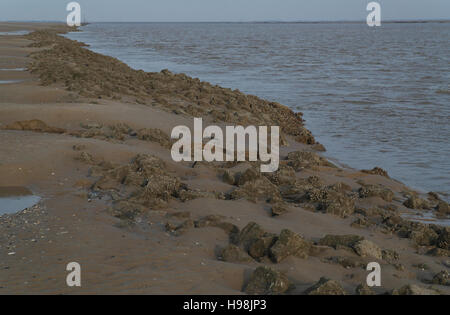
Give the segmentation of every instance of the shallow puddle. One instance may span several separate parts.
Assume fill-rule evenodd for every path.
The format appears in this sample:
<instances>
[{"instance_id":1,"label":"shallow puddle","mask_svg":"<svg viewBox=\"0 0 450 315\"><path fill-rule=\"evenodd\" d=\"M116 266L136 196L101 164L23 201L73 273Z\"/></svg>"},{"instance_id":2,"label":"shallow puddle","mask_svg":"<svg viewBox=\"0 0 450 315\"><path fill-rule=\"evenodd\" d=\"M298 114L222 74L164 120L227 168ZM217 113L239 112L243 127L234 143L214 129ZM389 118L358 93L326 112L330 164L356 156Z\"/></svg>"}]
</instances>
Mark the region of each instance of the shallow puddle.
<instances>
[{"instance_id":1,"label":"shallow puddle","mask_svg":"<svg viewBox=\"0 0 450 315\"><path fill-rule=\"evenodd\" d=\"M17 83L25 81L23 80L0 80L0 84L6 84Z\"/></svg>"},{"instance_id":2,"label":"shallow puddle","mask_svg":"<svg viewBox=\"0 0 450 315\"><path fill-rule=\"evenodd\" d=\"M7 68L4 68L0 69L0 71L26 71L26 68L9 68L11 69Z\"/></svg>"},{"instance_id":3,"label":"shallow puddle","mask_svg":"<svg viewBox=\"0 0 450 315\"><path fill-rule=\"evenodd\" d=\"M33 206L39 202L41 198L39 196L33 195L31 191L24 187L0 187L0 216L6 214L12 214L23 210L29 208Z\"/></svg>"},{"instance_id":4,"label":"shallow puddle","mask_svg":"<svg viewBox=\"0 0 450 315\"><path fill-rule=\"evenodd\" d=\"M1 32L0 31L0 36L19 36L26 35L30 33L30 31L24 30L20 30L18 31Z\"/></svg>"},{"instance_id":5,"label":"shallow puddle","mask_svg":"<svg viewBox=\"0 0 450 315\"><path fill-rule=\"evenodd\" d=\"M401 216L405 219L410 221L417 222L425 224L434 224L436 225L449 227L450 225L450 219L442 219L438 218L431 212L425 212L421 215L411 214L404 214Z\"/></svg>"}]
</instances>

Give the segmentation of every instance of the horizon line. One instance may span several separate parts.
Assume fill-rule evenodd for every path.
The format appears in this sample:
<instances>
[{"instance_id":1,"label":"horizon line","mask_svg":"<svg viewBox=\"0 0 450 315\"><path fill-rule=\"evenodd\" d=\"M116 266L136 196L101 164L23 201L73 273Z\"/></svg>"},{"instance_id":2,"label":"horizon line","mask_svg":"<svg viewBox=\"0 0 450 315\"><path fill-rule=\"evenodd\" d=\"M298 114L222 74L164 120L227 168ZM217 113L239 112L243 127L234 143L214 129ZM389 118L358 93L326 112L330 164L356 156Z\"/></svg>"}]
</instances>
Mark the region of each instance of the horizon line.
<instances>
[{"instance_id":1,"label":"horizon line","mask_svg":"<svg viewBox=\"0 0 450 315\"><path fill-rule=\"evenodd\" d=\"M287 21L281 20L265 20L243 21L226 21L228 20L220 21L151 21L90 21L86 20L83 24L103 23L172 23L239 23L246 24L244 23L252 24L250 23L283 24L295 24L293 23L302 24L332 23L364 23L367 21L362 19L363 20L291 20ZM389 19L381 22L384 23L424 23L435 22L446 23L450 22L450 19ZM64 19L60 21L58 20L0 20L0 22L5 23L65 23Z\"/></svg>"}]
</instances>

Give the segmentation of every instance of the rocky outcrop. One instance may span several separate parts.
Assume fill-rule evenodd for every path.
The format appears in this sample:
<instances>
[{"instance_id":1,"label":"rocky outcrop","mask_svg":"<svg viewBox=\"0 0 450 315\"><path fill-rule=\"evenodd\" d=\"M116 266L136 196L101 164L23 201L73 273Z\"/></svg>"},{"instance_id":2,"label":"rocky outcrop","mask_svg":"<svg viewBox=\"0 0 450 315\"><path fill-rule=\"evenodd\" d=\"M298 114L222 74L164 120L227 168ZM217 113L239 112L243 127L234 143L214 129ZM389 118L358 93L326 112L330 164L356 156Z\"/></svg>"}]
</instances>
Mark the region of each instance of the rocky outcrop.
<instances>
[{"instance_id":1,"label":"rocky outcrop","mask_svg":"<svg viewBox=\"0 0 450 315\"><path fill-rule=\"evenodd\" d=\"M18 121L17 121L11 124L5 126L0 129L6 130L27 131L29 131L47 133L52 133L61 134L66 132L66 130L62 128L51 127L46 124L46 123L42 121L37 119L32 119L34 120Z\"/></svg>"}]
</instances>

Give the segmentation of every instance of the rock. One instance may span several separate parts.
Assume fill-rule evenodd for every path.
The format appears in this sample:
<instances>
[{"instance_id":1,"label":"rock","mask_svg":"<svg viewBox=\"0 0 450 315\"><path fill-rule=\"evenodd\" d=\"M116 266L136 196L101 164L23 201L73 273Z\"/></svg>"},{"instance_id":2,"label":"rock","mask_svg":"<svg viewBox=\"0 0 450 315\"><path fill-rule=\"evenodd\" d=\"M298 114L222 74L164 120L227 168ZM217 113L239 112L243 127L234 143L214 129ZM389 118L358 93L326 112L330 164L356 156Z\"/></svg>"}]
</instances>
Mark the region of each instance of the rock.
<instances>
[{"instance_id":1,"label":"rock","mask_svg":"<svg viewBox=\"0 0 450 315\"><path fill-rule=\"evenodd\" d=\"M154 128L150 128L150 129L145 128L140 130L136 132L137 138L141 140L155 142L166 148L170 148L171 146L171 140L168 135L161 130L159 129Z\"/></svg>"},{"instance_id":2,"label":"rock","mask_svg":"<svg viewBox=\"0 0 450 315\"><path fill-rule=\"evenodd\" d=\"M237 184L238 186L242 186L248 182L253 182L260 178L261 176L260 172L259 172L253 168L249 168L243 172L239 177L237 180Z\"/></svg>"},{"instance_id":3,"label":"rock","mask_svg":"<svg viewBox=\"0 0 450 315\"><path fill-rule=\"evenodd\" d=\"M437 246L442 249L449 251L450 251L450 227L444 227L440 232L437 241Z\"/></svg>"},{"instance_id":4,"label":"rock","mask_svg":"<svg viewBox=\"0 0 450 315\"><path fill-rule=\"evenodd\" d=\"M236 183L235 176L229 170L225 170L222 177L222 180L226 183L230 185L235 185Z\"/></svg>"},{"instance_id":5,"label":"rock","mask_svg":"<svg viewBox=\"0 0 450 315\"><path fill-rule=\"evenodd\" d=\"M278 203L278 204L273 205L271 209L271 213L272 217L279 216L284 214L288 212L286 208L283 204Z\"/></svg>"},{"instance_id":6,"label":"rock","mask_svg":"<svg viewBox=\"0 0 450 315\"><path fill-rule=\"evenodd\" d=\"M324 188L313 188L308 190L306 195L308 200L314 203L318 203L318 209L330 214L337 215L344 218L354 213L355 209L355 200L347 195L347 193L343 186L339 185L334 185Z\"/></svg>"},{"instance_id":7,"label":"rock","mask_svg":"<svg viewBox=\"0 0 450 315\"><path fill-rule=\"evenodd\" d=\"M389 263L393 264L394 262L399 260L399 254L393 250L385 249L383 249L382 252L382 256L383 260L384 260Z\"/></svg>"},{"instance_id":8,"label":"rock","mask_svg":"<svg viewBox=\"0 0 450 315\"><path fill-rule=\"evenodd\" d=\"M305 168L319 167L320 166L335 167L333 164L324 158L313 152L303 151L297 151L291 152L287 155L288 165L292 167L297 172Z\"/></svg>"},{"instance_id":9,"label":"rock","mask_svg":"<svg viewBox=\"0 0 450 315\"><path fill-rule=\"evenodd\" d=\"M358 295L375 295L375 292L366 284L359 284L355 290L355 294Z\"/></svg>"},{"instance_id":10,"label":"rock","mask_svg":"<svg viewBox=\"0 0 450 315\"><path fill-rule=\"evenodd\" d=\"M252 295L275 295L282 294L287 292L291 286L289 281L286 276L277 271L265 266L256 269L251 276L249 281L245 288L245 293Z\"/></svg>"},{"instance_id":11,"label":"rock","mask_svg":"<svg viewBox=\"0 0 450 315\"><path fill-rule=\"evenodd\" d=\"M378 197L388 202L390 202L393 200L394 194L390 189L383 187L379 185L365 185L359 189L359 197L362 198Z\"/></svg>"},{"instance_id":12,"label":"rock","mask_svg":"<svg viewBox=\"0 0 450 315\"><path fill-rule=\"evenodd\" d=\"M7 130L28 131L30 131L48 133L52 133L61 134L66 132L66 130L61 128L52 127L48 126L45 122L42 121L37 119L32 119L34 120L18 121L14 122L13 124L7 125L1 129Z\"/></svg>"},{"instance_id":13,"label":"rock","mask_svg":"<svg viewBox=\"0 0 450 315\"><path fill-rule=\"evenodd\" d=\"M422 230L411 231L409 238L414 241L416 245L421 246L430 246L435 245L439 237L439 235L432 229L427 226L426 226L421 229Z\"/></svg>"},{"instance_id":14,"label":"rock","mask_svg":"<svg viewBox=\"0 0 450 315\"><path fill-rule=\"evenodd\" d=\"M446 286L450 286L450 275L448 271L443 270L443 271L440 272L433 277L432 282L434 284L442 285Z\"/></svg>"},{"instance_id":15,"label":"rock","mask_svg":"<svg viewBox=\"0 0 450 315\"><path fill-rule=\"evenodd\" d=\"M180 236L188 231L194 227L194 223L190 218L179 225L175 225L169 222L166 223L165 228L166 226L166 231L170 232L176 236Z\"/></svg>"},{"instance_id":16,"label":"rock","mask_svg":"<svg viewBox=\"0 0 450 315\"><path fill-rule=\"evenodd\" d=\"M264 176L270 180L274 185L279 186L290 185L294 185L296 178L295 170L291 167L287 165L283 164L280 164L279 168L276 172L268 173L264 173Z\"/></svg>"},{"instance_id":17,"label":"rock","mask_svg":"<svg viewBox=\"0 0 450 315\"><path fill-rule=\"evenodd\" d=\"M277 237L274 235L265 235L256 240L249 246L248 251L249 255L255 259L258 260L265 256L269 255L269 250L277 240Z\"/></svg>"},{"instance_id":18,"label":"rock","mask_svg":"<svg viewBox=\"0 0 450 315\"><path fill-rule=\"evenodd\" d=\"M430 207L430 205L428 201L413 195L404 202L403 205L408 208L413 209L429 209Z\"/></svg>"},{"instance_id":19,"label":"rock","mask_svg":"<svg viewBox=\"0 0 450 315\"><path fill-rule=\"evenodd\" d=\"M354 249L357 254L362 257L372 257L378 259L383 259L382 251L377 245L370 241L366 240L361 240L353 246Z\"/></svg>"},{"instance_id":20,"label":"rock","mask_svg":"<svg viewBox=\"0 0 450 315\"><path fill-rule=\"evenodd\" d=\"M347 269L358 268L365 268L366 264L358 257L352 257L332 256L334 257L329 257L325 258L324 262L334 264L340 265L345 268Z\"/></svg>"},{"instance_id":21,"label":"rock","mask_svg":"<svg viewBox=\"0 0 450 315\"><path fill-rule=\"evenodd\" d=\"M368 174L374 175L378 175L386 177L387 178L391 178L388 175L387 171L384 170L384 169L377 167L376 167L371 170L362 170L361 172Z\"/></svg>"},{"instance_id":22,"label":"rock","mask_svg":"<svg viewBox=\"0 0 450 315\"><path fill-rule=\"evenodd\" d=\"M95 163L95 161L92 155L88 153L83 151L79 155L75 157L75 160L81 161L82 162L88 164L94 165Z\"/></svg>"},{"instance_id":23,"label":"rock","mask_svg":"<svg viewBox=\"0 0 450 315\"><path fill-rule=\"evenodd\" d=\"M257 202L258 200L267 201L274 203L282 201L282 198L279 191L277 187L270 182L266 177L261 177L254 181L248 181L242 186L233 191L230 195L231 199L240 199L244 198L248 200L253 202Z\"/></svg>"},{"instance_id":24,"label":"rock","mask_svg":"<svg viewBox=\"0 0 450 315\"><path fill-rule=\"evenodd\" d=\"M305 294L310 295L347 295L347 293L338 282L322 277L317 283L305 291Z\"/></svg>"},{"instance_id":25,"label":"rock","mask_svg":"<svg viewBox=\"0 0 450 315\"><path fill-rule=\"evenodd\" d=\"M320 245L327 246L331 247L335 249L346 248L353 248L354 245L364 239L363 237L356 235L326 235L325 237L320 240L319 240L318 244Z\"/></svg>"},{"instance_id":26,"label":"rock","mask_svg":"<svg viewBox=\"0 0 450 315\"><path fill-rule=\"evenodd\" d=\"M72 147L74 151L82 151L86 149L86 145L80 144L75 144L77 145L73 145L73 147Z\"/></svg>"},{"instance_id":27,"label":"rock","mask_svg":"<svg viewBox=\"0 0 450 315\"><path fill-rule=\"evenodd\" d=\"M262 228L261 226L254 222L250 222L241 230L237 239L238 244L242 246L243 246L244 249L248 250L251 244L265 235L266 233Z\"/></svg>"},{"instance_id":28,"label":"rock","mask_svg":"<svg viewBox=\"0 0 450 315\"><path fill-rule=\"evenodd\" d=\"M440 215L450 215L450 208L449 204L443 201L439 201L435 209Z\"/></svg>"},{"instance_id":29,"label":"rock","mask_svg":"<svg viewBox=\"0 0 450 315\"><path fill-rule=\"evenodd\" d=\"M274 245L270 248L269 253L270 258L276 263L278 263L290 256L294 256L305 259L308 257L311 244L303 239L301 236L289 230L285 229L281 231L279 238L276 241Z\"/></svg>"},{"instance_id":30,"label":"rock","mask_svg":"<svg viewBox=\"0 0 450 315\"><path fill-rule=\"evenodd\" d=\"M222 259L224 261L232 263L239 263L241 262L246 263L251 262L253 261L251 257L244 251L236 245L231 244L222 250L220 256Z\"/></svg>"},{"instance_id":31,"label":"rock","mask_svg":"<svg viewBox=\"0 0 450 315\"><path fill-rule=\"evenodd\" d=\"M412 284L410 285L406 285L399 289L393 290L392 295L438 295L440 294L436 291L431 289L427 289L419 286L417 285Z\"/></svg>"},{"instance_id":32,"label":"rock","mask_svg":"<svg viewBox=\"0 0 450 315\"><path fill-rule=\"evenodd\" d=\"M450 257L450 251L448 250L443 249L435 247L434 248L428 251L427 254L431 256L440 257Z\"/></svg>"}]
</instances>

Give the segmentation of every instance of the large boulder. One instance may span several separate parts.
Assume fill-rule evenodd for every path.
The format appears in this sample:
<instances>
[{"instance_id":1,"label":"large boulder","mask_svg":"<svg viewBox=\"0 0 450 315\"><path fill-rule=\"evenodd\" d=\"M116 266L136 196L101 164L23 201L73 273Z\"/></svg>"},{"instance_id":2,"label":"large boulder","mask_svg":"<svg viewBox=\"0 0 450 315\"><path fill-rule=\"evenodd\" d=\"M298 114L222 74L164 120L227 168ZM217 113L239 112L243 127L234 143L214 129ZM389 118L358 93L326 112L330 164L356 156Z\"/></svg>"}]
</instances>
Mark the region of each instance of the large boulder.
<instances>
[{"instance_id":1,"label":"large boulder","mask_svg":"<svg viewBox=\"0 0 450 315\"><path fill-rule=\"evenodd\" d=\"M275 295L282 294L287 292L291 286L289 281L286 276L277 271L265 266L257 268L252 274L249 281L245 287L244 291L248 294L255 295Z\"/></svg>"},{"instance_id":2,"label":"large boulder","mask_svg":"<svg viewBox=\"0 0 450 315\"><path fill-rule=\"evenodd\" d=\"M273 246L269 249L269 254L272 260L277 263L281 262L283 260L289 256L295 256L301 258L307 258L311 247L311 244L305 240L299 235L289 230L285 229L281 231L280 235Z\"/></svg>"}]
</instances>

